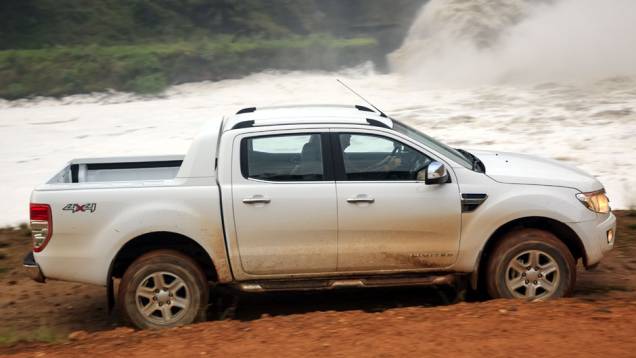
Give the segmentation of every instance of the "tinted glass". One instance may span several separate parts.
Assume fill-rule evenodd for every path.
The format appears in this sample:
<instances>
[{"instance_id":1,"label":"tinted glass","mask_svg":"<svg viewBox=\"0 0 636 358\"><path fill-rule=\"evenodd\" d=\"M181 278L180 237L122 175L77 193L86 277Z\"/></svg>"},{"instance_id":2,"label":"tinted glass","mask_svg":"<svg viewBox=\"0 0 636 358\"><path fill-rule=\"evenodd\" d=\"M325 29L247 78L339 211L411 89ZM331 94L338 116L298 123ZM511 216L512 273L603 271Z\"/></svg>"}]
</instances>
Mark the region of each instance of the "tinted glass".
<instances>
[{"instance_id":1,"label":"tinted glass","mask_svg":"<svg viewBox=\"0 0 636 358\"><path fill-rule=\"evenodd\" d=\"M458 151L430 137L425 134L414 129L400 122L393 120L393 129L398 132L405 135L418 142L448 157L468 169L472 169L472 162Z\"/></svg>"},{"instance_id":2,"label":"tinted glass","mask_svg":"<svg viewBox=\"0 0 636 358\"><path fill-rule=\"evenodd\" d=\"M249 178L272 181L318 181L324 179L321 138L321 134L304 134L300 135L281 135L250 138L244 139L242 150L246 152L242 157L242 165L243 175Z\"/></svg>"},{"instance_id":3,"label":"tinted glass","mask_svg":"<svg viewBox=\"0 0 636 358\"><path fill-rule=\"evenodd\" d=\"M358 134L340 134L339 138L343 154L344 167L347 180L364 181L416 180L417 172L427 166L431 161L428 157L408 146L388 138L378 136Z\"/></svg>"}]
</instances>

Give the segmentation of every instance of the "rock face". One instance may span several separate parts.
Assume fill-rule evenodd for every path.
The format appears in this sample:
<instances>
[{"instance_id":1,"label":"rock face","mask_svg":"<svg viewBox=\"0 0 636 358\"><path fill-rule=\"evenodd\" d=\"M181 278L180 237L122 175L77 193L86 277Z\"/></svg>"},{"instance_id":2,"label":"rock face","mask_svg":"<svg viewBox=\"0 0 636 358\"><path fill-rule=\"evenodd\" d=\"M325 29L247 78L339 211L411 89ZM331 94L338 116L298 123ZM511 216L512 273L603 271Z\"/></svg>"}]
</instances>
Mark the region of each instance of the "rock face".
<instances>
[{"instance_id":1,"label":"rock face","mask_svg":"<svg viewBox=\"0 0 636 358\"><path fill-rule=\"evenodd\" d=\"M312 16L316 19L314 27L309 31L331 33L338 37L369 36L377 39L382 50L387 53L397 49L402 43L411 25L419 11L428 0L396 0L392 1L378 0L353 0L349 1L333 0L319 0L314 2L316 10Z\"/></svg>"},{"instance_id":2,"label":"rock face","mask_svg":"<svg viewBox=\"0 0 636 358\"><path fill-rule=\"evenodd\" d=\"M73 0L31 0L27 1L0 3L0 49L39 48L51 46L128 44L143 41L159 42L220 35L225 34L230 36L276 38L294 35L306 35L314 33L323 33L338 37L367 36L376 37L389 51L399 46L417 11L428 0L293 0L279 0L265 1L255 0L233 1L189 1L169 2L157 0L143 0L131 2L80 2Z\"/></svg>"}]
</instances>

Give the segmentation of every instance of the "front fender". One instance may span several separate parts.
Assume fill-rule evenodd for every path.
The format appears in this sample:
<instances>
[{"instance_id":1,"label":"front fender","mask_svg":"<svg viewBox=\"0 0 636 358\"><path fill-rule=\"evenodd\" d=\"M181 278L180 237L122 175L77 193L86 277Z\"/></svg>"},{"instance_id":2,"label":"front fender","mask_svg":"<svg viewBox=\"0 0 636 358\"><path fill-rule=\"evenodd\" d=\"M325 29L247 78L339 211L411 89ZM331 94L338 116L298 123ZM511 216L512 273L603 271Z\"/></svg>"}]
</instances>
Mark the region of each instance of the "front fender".
<instances>
[{"instance_id":1,"label":"front fender","mask_svg":"<svg viewBox=\"0 0 636 358\"><path fill-rule=\"evenodd\" d=\"M530 185L503 184L488 193L488 199L479 207L475 211L462 214L462 229L459 255L454 270L462 272L470 272L475 271L481 254L487 242L499 228L514 220L530 217L540 217L547 218L567 224L595 220L597 216L578 202L575 196L578 191L570 188Z\"/></svg>"}]
</instances>

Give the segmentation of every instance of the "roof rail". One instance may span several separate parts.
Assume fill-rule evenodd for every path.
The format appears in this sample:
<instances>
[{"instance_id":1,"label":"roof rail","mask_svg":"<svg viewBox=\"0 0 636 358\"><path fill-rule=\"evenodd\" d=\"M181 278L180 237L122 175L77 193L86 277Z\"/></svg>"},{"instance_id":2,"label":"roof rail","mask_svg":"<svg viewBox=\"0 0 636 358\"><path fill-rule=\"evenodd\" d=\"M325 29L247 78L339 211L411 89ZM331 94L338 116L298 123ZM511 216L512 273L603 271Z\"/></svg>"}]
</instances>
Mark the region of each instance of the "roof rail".
<instances>
[{"instance_id":1,"label":"roof rail","mask_svg":"<svg viewBox=\"0 0 636 358\"><path fill-rule=\"evenodd\" d=\"M361 111L363 111L375 113L376 112L371 109L365 106L359 105L355 105L355 108Z\"/></svg>"},{"instance_id":2,"label":"roof rail","mask_svg":"<svg viewBox=\"0 0 636 358\"><path fill-rule=\"evenodd\" d=\"M366 119L369 124L369 125L379 127L391 129L389 126L382 122L374 119L370 119L368 118Z\"/></svg>"},{"instance_id":3,"label":"roof rail","mask_svg":"<svg viewBox=\"0 0 636 358\"><path fill-rule=\"evenodd\" d=\"M251 113L256 111L256 107L246 107L248 108L244 108L238 111L236 114Z\"/></svg>"},{"instance_id":4,"label":"roof rail","mask_svg":"<svg viewBox=\"0 0 636 358\"><path fill-rule=\"evenodd\" d=\"M253 120L245 120L247 121L242 121L235 124L231 129L238 129L251 127L254 125L255 121Z\"/></svg>"},{"instance_id":5,"label":"roof rail","mask_svg":"<svg viewBox=\"0 0 636 358\"><path fill-rule=\"evenodd\" d=\"M256 111L256 107L246 107L236 112L236 114L251 113L255 112ZM354 107L358 110L367 112L376 113L376 112L368 107L361 105L355 105ZM283 107L287 107L285 106L280 106ZM275 108L277 107L273 107L271 108ZM306 105L309 106L311 105Z\"/></svg>"}]
</instances>

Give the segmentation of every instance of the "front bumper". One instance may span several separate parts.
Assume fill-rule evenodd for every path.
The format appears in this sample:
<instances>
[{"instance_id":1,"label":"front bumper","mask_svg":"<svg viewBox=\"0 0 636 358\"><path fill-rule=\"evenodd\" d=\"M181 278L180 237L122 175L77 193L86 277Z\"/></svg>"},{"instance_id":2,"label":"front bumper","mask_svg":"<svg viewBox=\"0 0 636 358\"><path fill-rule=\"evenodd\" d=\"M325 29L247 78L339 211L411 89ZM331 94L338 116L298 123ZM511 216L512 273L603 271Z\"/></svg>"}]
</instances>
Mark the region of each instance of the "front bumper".
<instances>
[{"instance_id":1,"label":"front bumper","mask_svg":"<svg viewBox=\"0 0 636 358\"><path fill-rule=\"evenodd\" d=\"M600 262L604 255L613 249L616 239L616 218L612 212L608 214L599 214L595 220L571 224L572 229L577 233L583 244L585 249L585 266L589 268L593 267ZM608 231L612 230L613 239L610 243L608 240Z\"/></svg>"},{"instance_id":2,"label":"front bumper","mask_svg":"<svg viewBox=\"0 0 636 358\"><path fill-rule=\"evenodd\" d=\"M24 257L23 261L23 265L28 274L33 280L37 282L44 283L45 279L44 275L40 267L35 260L33 252L31 251Z\"/></svg>"}]
</instances>

